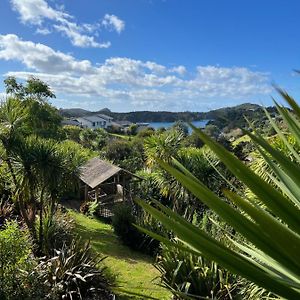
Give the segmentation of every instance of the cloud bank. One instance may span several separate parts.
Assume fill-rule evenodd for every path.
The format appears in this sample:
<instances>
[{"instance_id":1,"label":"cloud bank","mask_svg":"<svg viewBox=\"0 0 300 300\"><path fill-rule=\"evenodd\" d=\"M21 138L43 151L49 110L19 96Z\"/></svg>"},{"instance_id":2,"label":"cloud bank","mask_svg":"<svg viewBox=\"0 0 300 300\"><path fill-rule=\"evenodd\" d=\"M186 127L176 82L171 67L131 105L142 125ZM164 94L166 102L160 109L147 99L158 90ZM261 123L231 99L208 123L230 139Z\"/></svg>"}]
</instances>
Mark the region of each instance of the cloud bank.
<instances>
[{"instance_id":1,"label":"cloud bank","mask_svg":"<svg viewBox=\"0 0 300 300\"><path fill-rule=\"evenodd\" d=\"M225 99L247 99L267 94L271 92L268 74L260 72L256 72L244 67L197 66L194 70L190 71L184 66L165 66L152 61L144 61L123 57L112 57L99 64L94 64L88 60L78 60L74 56L57 51L43 44L35 43L31 41L25 41L13 34L0 35L0 60L15 61L19 62L26 67L26 71L9 72L5 75L13 75L20 79L25 79L32 74L47 82L54 89L56 93L64 98L74 96L81 99L85 97L86 104L99 102L106 103L122 103L123 107L127 104L138 109L161 109L184 110L188 107L196 110L206 105L210 105L213 101ZM35 16L32 20L39 23L39 18Z\"/></svg>"}]
</instances>

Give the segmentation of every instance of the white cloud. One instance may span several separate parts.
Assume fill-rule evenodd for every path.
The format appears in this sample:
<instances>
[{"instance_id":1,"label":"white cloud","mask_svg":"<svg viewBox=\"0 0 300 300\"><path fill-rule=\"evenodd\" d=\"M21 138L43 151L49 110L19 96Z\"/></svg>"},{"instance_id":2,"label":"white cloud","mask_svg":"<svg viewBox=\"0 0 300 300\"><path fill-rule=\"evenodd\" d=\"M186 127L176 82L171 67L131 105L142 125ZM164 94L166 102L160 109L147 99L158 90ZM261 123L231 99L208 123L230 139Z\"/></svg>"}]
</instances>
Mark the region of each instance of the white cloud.
<instances>
[{"instance_id":1,"label":"white cloud","mask_svg":"<svg viewBox=\"0 0 300 300\"><path fill-rule=\"evenodd\" d=\"M115 57L107 59L101 64L93 64L88 60L79 60L71 55L56 51L45 45L22 40L17 35L0 35L0 59L20 62L29 70L18 72L10 72L5 75L13 75L21 79L25 79L30 75L36 76L49 83L58 95L64 98L71 97L87 97L89 103L100 101L106 104L120 102L124 105L144 109L161 109L184 110L190 108L198 109L204 105L209 106L211 102L223 101L232 101L238 99L243 102L271 92L268 74L253 71L243 67L234 67L230 68L211 66L198 66L194 72L190 70L186 76L187 69L183 66L169 67L149 61L144 61L121 57ZM82 99L77 102L79 106L83 104Z\"/></svg>"},{"instance_id":2,"label":"white cloud","mask_svg":"<svg viewBox=\"0 0 300 300\"><path fill-rule=\"evenodd\" d=\"M37 34L46 35L50 34L51 32L49 29L45 28L37 28L36 31Z\"/></svg>"},{"instance_id":3,"label":"white cloud","mask_svg":"<svg viewBox=\"0 0 300 300\"><path fill-rule=\"evenodd\" d=\"M44 19L48 19L58 21L62 19L66 19L72 17L66 13L62 11L56 10L52 8L48 5L46 1L42 0L11 0L12 8L20 14L20 18L23 23L28 23L36 25L40 25L43 23Z\"/></svg>"},{"instance_id":4,"label":"white cloud","mask_svg":"<svg viewBox=\"0 0 300 300\"><path fill-rule=\"evenodd\" d=\"M125 22L118 18L117 16L113 15L106 14L103 19L102 24L106 27L110 29L112 29L116 31L120 34L125 28Z\"/></svg>"},{"instance_id":5,"label":"white cloud","mask_svg":"<svg viewBox=\"0 0 300 300\"><path fill-rule=\"evenodd\" d=\"M102 22L104 26L115 30L119 33L124 30L125 22L121 20L116 16L112 15L105 15L103 20L104 21L93 24L86 23L80 24L74 21L75 17L67 13L61 8L53 8L44 0L10 0L13 10L19 13L21 22L25 24L29 24L38 26L36 32L42 34L49 34L51 31L42 27L43 24L47 22L49 27L54 30L61 33L65 36L68 37L73 45L79 47L108 48L112 44L109 42L97 42L95 37L99 34L99 30L102 26Z\"/></svg>"},{"instance_id":6,"label":"white cloud","mask_svg":"<svg viewBox=\"0 0 300 300\"><path fill-rule=\"evenodd\" d=\"M57 73L63 73L68 74L72 73L89 74L93 73L95 69L88 60L82 60L80 61L76 60L71 56L58 51L55 51L51 48L45 45L22 40L17 36L13 34L6 35L0 35L0 59L18 61L24 64L28 68L38 72Z\"/></svg>"},{"instance_id":7,"label":"white cloud","mask_svg":"<svg viewBox=\"0 0 300 300\"><path fill-rule=\"evenodd\" d=\"M182 65L175 67L171 68L170 72L176 73L180 75L184 75L186 72L186 68L183 66Z\"/></svg>"},{"instance_id":8,"label":"white cloud","mask_svg":"<svg viewBox=\"0 0 300 300\"><path fill-rule=\"evenodd\" d=\"M74 46L85 48L87 47L100 48L107 48L111 46L111 43L109 42L100 43L95 41L95 38L92 36L90 36L80 33L80 29L75 23L69 22L65 22L65 24L55 25L54 24L54 28L58 31L61 32L69 38Z\"/></svg>"}]
</instances>

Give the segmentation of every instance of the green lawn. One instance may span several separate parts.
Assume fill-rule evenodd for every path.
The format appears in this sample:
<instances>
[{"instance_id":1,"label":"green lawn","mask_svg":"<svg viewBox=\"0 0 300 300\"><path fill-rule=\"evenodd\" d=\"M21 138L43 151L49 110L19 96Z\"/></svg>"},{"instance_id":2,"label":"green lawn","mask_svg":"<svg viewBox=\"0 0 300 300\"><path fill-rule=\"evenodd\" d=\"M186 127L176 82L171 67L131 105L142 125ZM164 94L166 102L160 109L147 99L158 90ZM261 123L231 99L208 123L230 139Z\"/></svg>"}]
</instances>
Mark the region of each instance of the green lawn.
<instances>
[{"instance_id":1,"label":"green lawn","mask_svg":"<svg viewBox=\"0 0 300 300\"><path fill-rule=\"evenodd\" d=\"M132 136L125 135L121 134L110 133L111 136L120 138L121 139L130 140L130 139Z\"/></svg>"},{"instance_id":2,"label":"green lawn","mask_svg":"<svg viewBox=\"0 0 300 300\"><path fill-rule=\"evenodd\" d=\"M150 257L134 251L121 244L114 234L111 226L98 220L89 218L79 213L71 212L76 222L76 228L80 236L81 236L85 239L90 239L92 247L98 252L108 256L105 260L106 264L112 272L112 273L117 275L117 283L120 287L122 289L135 294L140 294L141 296L127 296L123 293L119 293L120 295L117 299L144 299L148 296L157 299L170 299L171 296L169 292L156 284L160 281L156 278L159 274L157 270L152 266L153 259Z\"/></svg>"}]
</instances>

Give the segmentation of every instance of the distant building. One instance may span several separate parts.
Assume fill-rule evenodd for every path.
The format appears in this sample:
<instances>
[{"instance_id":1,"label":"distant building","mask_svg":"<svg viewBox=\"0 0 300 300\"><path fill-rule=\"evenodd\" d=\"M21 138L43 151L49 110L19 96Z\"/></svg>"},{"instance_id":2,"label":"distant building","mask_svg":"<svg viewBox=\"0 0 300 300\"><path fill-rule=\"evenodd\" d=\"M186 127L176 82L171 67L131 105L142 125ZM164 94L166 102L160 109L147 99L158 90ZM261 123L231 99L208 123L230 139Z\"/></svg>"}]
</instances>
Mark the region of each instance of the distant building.
<instances>
[{"instance_id":1,"label":"distant building","mask_svg":"<svg viewBox=\"0 0 300 300\"><path fill-rule=\"evenodd\" d=\"M102 114L98 114L100 115L93 115L85 116L77 118L76 119L80 124L83 128L87 128L94 129L101 128L106 129L106 128L111 126L113 118L110 117Z\"/></svg>"},{"instance_id":2,"label":"distant building","mask_svg":"<svg viewBox=\"0 0 300 300\"><path fill-rule=\"evenodd\" d=\"M97 114L97 116L107 121L109 125L112 121L113 119L113 118L109 116L102 114Z\"/></svg>"}]
</instances>

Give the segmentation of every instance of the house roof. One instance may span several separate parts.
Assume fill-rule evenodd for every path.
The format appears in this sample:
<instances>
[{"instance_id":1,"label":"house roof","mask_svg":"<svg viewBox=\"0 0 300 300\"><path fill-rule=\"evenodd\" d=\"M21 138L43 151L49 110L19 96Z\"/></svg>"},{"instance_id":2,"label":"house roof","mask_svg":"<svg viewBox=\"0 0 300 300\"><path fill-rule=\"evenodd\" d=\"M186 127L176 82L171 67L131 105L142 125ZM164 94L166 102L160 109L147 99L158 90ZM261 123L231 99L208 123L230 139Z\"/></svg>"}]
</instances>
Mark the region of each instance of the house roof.
<instances>
[{"instance_id":1,"label":"house roof","mask_svg":"<svg viewBox=\"0 0 300 300\"><path fill-rule=\"evenodd\" d=\"M92 115L88 116L84 116L76 119L78 120L83 119L90 122L93 122L106 121L106 120L96 115Z\"/></svg>"},{"instance_id":2,"label":"house roof","mask_svg":"<svg viewBox=\"0 0 300 300\"><path fill-rule=\"evenodd\" d=\"M82 181L93 189L94 188L122 170L122 169L106 161L100 159L96 157L91 159L85 164L81 167L81 171L80 178Z\"/></svg>"},{"instance_id":3,"label":"house roof","mask_svg":"<svg viewBox=\"0 0 300 300\"><path fill-rule=\"evenodd\" d=\"M67 120L62 120L62 125L72 125L77 126L81 125L80 122L79 122L75 119L65 119Z\"/></svg>"},{"instance_id":4,"label":"house roof","mask_svg":"<svg viewBox=\"0 0 300 300\"><path fill-rule=\"evenodd\" d=\"M113 120L113 118L109 116L102 114L98 114L96 115L105 120Z\"/></svg>"},{"instance_id":5,"label":"house roof","mask_svg":"<svg viewBox=\"0 0 300 300\"><path fill-rule=\"evenodd\" d=\"M133 124L135 124L129 121L124 120L126 121L124 121L115 121L114 123L118 124L120 126L124 127L129 126Z\"/></svg>"}]
</instances>

